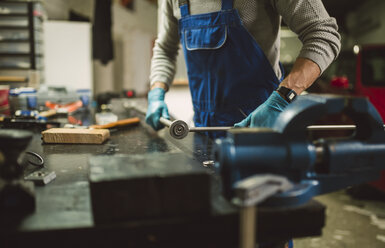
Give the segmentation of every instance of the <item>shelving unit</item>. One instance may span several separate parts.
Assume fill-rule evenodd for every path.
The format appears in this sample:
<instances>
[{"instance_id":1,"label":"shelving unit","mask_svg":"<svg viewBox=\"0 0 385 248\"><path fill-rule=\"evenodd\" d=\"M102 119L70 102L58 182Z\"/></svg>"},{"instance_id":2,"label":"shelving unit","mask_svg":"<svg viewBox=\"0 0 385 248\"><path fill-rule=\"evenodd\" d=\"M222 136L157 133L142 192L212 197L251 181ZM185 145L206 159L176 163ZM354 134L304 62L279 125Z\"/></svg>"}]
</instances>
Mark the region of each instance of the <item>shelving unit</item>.
<instances>
[{"instance_id":1,"label":"shelving unit","mask_svg":"<svg viewBox=\"0 0 385 248\"><path fill-rule=\"evenodd\" d=\"M14 76L25 79L21 82L16 83L14 82L2 81L0 76L0 84L9 84L11 88L22 85L29 86L38 87L43 80L43 73L44 67L43 58L43 29L44 13L41 1L0 1L0 74L4 79L7 76Z\"/></svg>"}]
</instances>

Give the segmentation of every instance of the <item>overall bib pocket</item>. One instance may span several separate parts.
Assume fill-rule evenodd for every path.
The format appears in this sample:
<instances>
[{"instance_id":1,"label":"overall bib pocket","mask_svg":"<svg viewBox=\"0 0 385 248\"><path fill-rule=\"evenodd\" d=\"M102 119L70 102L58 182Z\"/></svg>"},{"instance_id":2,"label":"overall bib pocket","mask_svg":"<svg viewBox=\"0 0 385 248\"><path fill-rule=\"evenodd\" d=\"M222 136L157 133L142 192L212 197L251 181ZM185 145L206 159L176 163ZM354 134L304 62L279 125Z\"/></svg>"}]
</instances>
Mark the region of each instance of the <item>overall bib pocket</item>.
<instances>
[{"instance_id":1,"label":"overall bib pocket","mask_svg":"<svg viewBox=\"0 0 385 248\"><path fill-rule=\"evenodd\" d=\"M214 26L195 28L184 29L184 40L187 50L191 51L196 50L209 50L218 49L222 47L225 43L227 38L227 25L217 25L219 26Z\"/></svg>"}]
</instances>

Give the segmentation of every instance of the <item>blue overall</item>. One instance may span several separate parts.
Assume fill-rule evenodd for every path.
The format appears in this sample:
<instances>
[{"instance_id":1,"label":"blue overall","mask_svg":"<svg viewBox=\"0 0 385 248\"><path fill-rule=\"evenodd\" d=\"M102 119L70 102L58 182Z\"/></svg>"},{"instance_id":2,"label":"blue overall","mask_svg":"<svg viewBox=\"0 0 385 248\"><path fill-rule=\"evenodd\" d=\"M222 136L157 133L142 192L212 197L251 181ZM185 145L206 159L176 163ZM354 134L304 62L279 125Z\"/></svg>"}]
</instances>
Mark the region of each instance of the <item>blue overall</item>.
<instances>
[{"instance_id":1,"label":"blue overall","mask_svg":"<svg viewBox=\"0 0 385 248\"><path fill-rule=\"evenodd\" d=\"M261 104L265 101L278 86L280 82L261 48L243 25L238 13L233 7L233 0L222 0L222 7L221 11L204 14L190 15L188 0L179 0L181 15L179 23L179 33L184 52L187 67L189 83L195 115L194 120L196 126L231 126L242 120Z\"/></svg>"},{"instance_id":2,"label":"blue overall","mask_svg":"<svg viewBox=\"0 0 385 248\"><path fill-rule=\"evenodd\" d=\"M233 7L233 0L222 0L222 7L221 11L206 14L190 15L188 0L179 0L181 15L179 22L179 33L184 52L187 68L190 88L195 115L194 120L196 126L231 126L245 118L243 112L248 115L267 99L278 86L280 82L268 60L260 47L243 25L238 13ZM288 247L293 247L291 240Z\"/></svg>"}]
</instances>

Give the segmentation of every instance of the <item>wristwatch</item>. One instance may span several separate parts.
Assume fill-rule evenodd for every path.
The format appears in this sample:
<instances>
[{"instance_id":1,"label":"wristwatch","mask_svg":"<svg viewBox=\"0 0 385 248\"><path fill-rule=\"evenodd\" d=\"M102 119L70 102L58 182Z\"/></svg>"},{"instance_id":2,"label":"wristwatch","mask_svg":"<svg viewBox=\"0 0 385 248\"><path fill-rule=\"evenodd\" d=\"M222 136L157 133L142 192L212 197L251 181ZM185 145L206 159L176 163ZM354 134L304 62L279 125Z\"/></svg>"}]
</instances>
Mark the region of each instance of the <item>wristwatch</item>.
<instances>
[{"instance_id":1,"label":"wristwatch","mask_svg":"<svg viewBox=\"0 0 385 248\"><path fill-rule=\"evenodd\" d=\"M290 103L295 100L296 96L297 98L297 94L294 90L284 87L284 86L280 86L276 91L289 103Z\"/></svg>"}]
</instances>

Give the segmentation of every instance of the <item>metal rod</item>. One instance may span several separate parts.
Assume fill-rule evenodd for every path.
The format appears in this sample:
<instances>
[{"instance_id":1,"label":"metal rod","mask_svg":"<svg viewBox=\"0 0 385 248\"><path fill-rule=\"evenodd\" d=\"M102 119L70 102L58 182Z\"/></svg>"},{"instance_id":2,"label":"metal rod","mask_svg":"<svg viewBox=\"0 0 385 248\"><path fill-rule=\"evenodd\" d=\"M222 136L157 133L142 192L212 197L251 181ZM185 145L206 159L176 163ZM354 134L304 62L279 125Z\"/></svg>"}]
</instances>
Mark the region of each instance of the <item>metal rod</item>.
<instances>
[{"instance_id":1,"label":"metal rod","mask_svg":"<svg viewBox=\"0 0 385 248\"><path fill-rule=\"evenodd\" d=\"M192 132L197 132L214 131L226 131L230 129L231 129L235 128L231 126L224 126L222 127L190 127L189 131Z\"/></svg>"},{"instance_id":2,"label":"metal rod","mask_svg":"<svg viewBox=\"0 0 385 248\"><path fill-rule=\"evenodd\" d=\"M172 121L169 120L163 117L160 117L160 122L164 125L168 127L170 127L172 125Z\"/></svg>"},{"instance_id":3,"label":"metal rod","mask_svg":"<svg viewBox=\"0 0 385 248\"><path fill-rule=\"evenodd\" d=\"M186 137L188 132L200 132L221 131L225 131L235 128L232 126L228 126L206 127L189 127L184 121L180 120L171 121L165 118L160 117L160 122L164 125L172 129L170 130L170 134L176 138L177 137L180 139ZM329 131L350 130L355 130L357 125L311 125L307 127L307 130L312 131ZM145 115L145 111L141 109L134 105L134 109L141 113ZM385 130L385 124L384 127Z\"/></svg>"},{"instance_id":4,"label":"metal rod","mask_svg":"<svg viewBox=\"0 0 385 248\"><path fill-rule=\"evenodd\" d=\"M135 105L128 105L124 107L128 108L132 108L139 113L145 116L146 116L146 110ZM160 122L164 125L168 127L170 127L172 125L172 121L167 119L163 117L160 117Z\"/></svg>"},{"instance_id":5,"label":"metal rod","mask_svg":"<svg viewBox=\"0 0 385 248\"><path fill-rule=\"evenodd\" d=\"M240 209L240 248L255 248L256 246L256 230L257 226L256 224L257 222L256 217L257 215L256 206L245 206Z\"/></svg>"},{"instance_id":6,"label":"metal rod","mask_svg":"<svg viewBox=\"0 0 385 248\"><path fill-rule=\"evenodd\" d=\"M312 125L307 127L307 129L311 131L326 131L343 130L355 130L356 128L356 126L354 125Z\"/></svg>"},{"instance_id":7,"label":"metal rod","mask_svg":"<svg viewBox=\"0 0 385 248\"><path fill-rule=\"evenodd\" d=\"M166 124L162 122L162 123L170 128L170 134L174 137L180 139L186 137L188 132L199 132L222 131L226 131L234 128L233 126L211 127L193 127L189 128L187 124L184 122L179 120L177 121L171 122L171 125ZM312 125L307 127L308 132L309 131L332 131L351 130L355 130L357 126L353 125ZM385 126L384 124L384 128L385 130ZM166 121L170 122L169 120Z\"/></svg>"},{"instance_id":8,"label":"metal rod","mask_svg":"<svg viewBox=\"0 0 385 248\"><path fill-rule=\"evenodd\" d=\"M308 126L307 129L313 131L329 131L346 130L354 130L356 129L356 125L310 125L312 126ZM383 126L385 130L385 125L383 125Z\"/></svg>"},{"instance_id":9,"label":"metal rod","mask_svg":"<svg viewBox=\"0 0 385 248\"><path fill-rule=\"evenodd\" d=\"M306 128L310 131L329 131L348 130L354 130L356 129L356 125L311 125ZM225 131L235 128L231 126L223 126L221 127L192 127L190 128L190 132L197 132L216 131ZM384 124L384 128L385 130L385 126Z\"/></svg>"}]
</instances>

